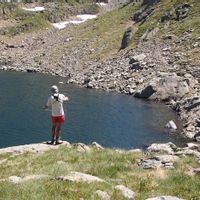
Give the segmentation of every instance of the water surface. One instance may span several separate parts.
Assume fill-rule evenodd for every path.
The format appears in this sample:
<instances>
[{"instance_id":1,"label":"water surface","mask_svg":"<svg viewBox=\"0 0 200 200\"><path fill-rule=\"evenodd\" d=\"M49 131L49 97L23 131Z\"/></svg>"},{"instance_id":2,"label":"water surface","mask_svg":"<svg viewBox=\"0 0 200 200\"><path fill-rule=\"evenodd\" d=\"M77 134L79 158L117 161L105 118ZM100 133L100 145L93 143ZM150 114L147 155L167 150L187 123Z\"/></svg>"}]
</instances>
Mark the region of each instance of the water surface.
<instances>
[{"instance_id":1,"label":"water surface","mask_svg":"<svg viewBox=\"0 0 200 200\"><path fill-rule=\"evenodd\" d=\"M49 89L51 85L56 84L59 86L61 92L68 96L70 100L64 107L66 114L67 121L62 128L62 138L71 142L82 142L88 144L95 141L106 147L112 147L128 149L135 148L142 148L155 142L173 142L178 145L183 144L184 140L176 134L169 134L165 132L164 127L169 120L173 120L179 125L177 115L164 105L157 103L148 102L125 95L97 90L80 88L73 85L58 85L59 82L65 80L60 77L54 77L46 75L11 72L0 72L0 111L1 115L0 126L0 148L14 145L34 143L50 140L51 136L51 123L50 118L51 112L45 112L42 108L50 94Z\"/></svg>"}]
</instances>

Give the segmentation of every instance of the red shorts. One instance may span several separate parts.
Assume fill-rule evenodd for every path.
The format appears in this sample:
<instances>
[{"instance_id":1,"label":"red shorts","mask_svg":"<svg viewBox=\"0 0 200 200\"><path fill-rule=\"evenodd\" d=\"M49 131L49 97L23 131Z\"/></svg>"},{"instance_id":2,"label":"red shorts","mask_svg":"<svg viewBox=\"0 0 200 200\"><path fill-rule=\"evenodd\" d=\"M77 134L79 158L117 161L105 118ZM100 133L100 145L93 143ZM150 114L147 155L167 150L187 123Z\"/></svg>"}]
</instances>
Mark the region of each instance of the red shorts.
<instances>
[{"instance_id":1,"label":"red shorts","mask_svg":"<svg viewBox=\"0 0 200 200\"><path fill-rule=\"evenodd\" d=\"M63 115L61 116L52 116L52 122L53 124L58 123L62 124L60 123L64 123L65 119L65 116Z\"/></svg>"}]
</instances>

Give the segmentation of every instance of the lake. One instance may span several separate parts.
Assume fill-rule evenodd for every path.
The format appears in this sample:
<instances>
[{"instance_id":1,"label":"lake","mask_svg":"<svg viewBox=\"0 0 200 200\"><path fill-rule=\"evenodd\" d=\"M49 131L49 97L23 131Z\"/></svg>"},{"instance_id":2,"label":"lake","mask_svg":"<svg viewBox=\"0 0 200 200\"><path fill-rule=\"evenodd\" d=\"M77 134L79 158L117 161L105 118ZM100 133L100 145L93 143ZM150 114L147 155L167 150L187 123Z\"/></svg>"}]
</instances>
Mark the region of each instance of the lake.
<instances>
[{"instance_id":1,"label":"lake","mask_svg":"<svg viewBox=\"0 0 200 200\"><path fill-rule=\"evenodd\" d=\"M94 141L106 147L127 149L138 148L144 148L152 143L159 142L165 143L170 141L178 145L184 144L185 140L176 133L172 134L167 133L164 128L165 124L170 120L175 121L180 127L180 123L175 113L163 104L150 102L113 92L108 92L100 90L81 88L75 85L59 84L62 81L66 82L65 78L39 74L28 73L10 72L0 71L0 111L1 115L0 128L0 148L9 146L43 142L51 139L51 119L50 121L51 112L45 112L42 108L50 95L50 86L56 84L60 88L60 92L68 96L70 100L64 106L66 117L66 122L62 128L62 139L72 143L79 142L89 144Z\"/></svg>"}]
</instances>

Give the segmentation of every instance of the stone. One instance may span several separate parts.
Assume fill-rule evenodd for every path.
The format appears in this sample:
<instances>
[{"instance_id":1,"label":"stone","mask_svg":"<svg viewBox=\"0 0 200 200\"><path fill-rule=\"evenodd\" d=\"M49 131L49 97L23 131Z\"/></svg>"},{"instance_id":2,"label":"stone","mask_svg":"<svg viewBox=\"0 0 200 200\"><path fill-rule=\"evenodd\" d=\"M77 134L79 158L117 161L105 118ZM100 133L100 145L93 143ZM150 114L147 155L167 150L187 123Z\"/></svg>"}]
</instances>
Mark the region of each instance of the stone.
<instances>
[{"instance_id":1,"label":"stone","mask_svg":"<svg viewBox=\"0 0 200 200\"><path fill-rule=\"evenodd\" d=\"M10 176L8 179L8 181L14 184L17 184L22 183L26 181L32 180L36 180L41 179L48 178L48 175L31 175L27 176L23 178L16 176Z\"/></svg>"},{"instance_id":2,"label":"stone","mask_svg":"<svg viewBox=\"0 0 200 200\"><path fill-rule=\"evenodd\" d=\"M10 176L8 179L8 181L14 184L18 184L22 179L21 177L15 176Z\"/></svg>"},{"instance_id":3,"label":"stone","mask_svg":"<svg viewBox=\"0 0 200 200\"><path fill-rule=\"evenodd\" d=\"M194 173L198 175L200 175L200 168L197 168L193 170Z\"/></svg>"},{"instance_id":4,"label":"stone","mask_svg":"<svg viewBox=\"0 0 200 200\"><path fill-rule=\"evenodd\" d=\"M161 161L151 158L149 159L147 159L143 160L143 159L139 161L138 165L144 169L154 169L158 168L163 167L163 165Z\"/></svg>"},{"instance_id":5,"label":"stone","mask_svg":"<svg viewBox=\"0 0 200 200\"><path fill-rule=\"evenodd\" d=\"M52 149L58 149L60 145L53 145L49 145L45 142L43 143L31 144L25 145L21 145L10 147L0 149L0 154L10 153L17 154L22 154L27 152L36 153L44 153L44 152L49 150ZM69 142L65 141L63 141L63 143L61 145L62 146L70 147L71 146Z\"/></svg>"},{"instance_id":6,"label":"stone","mask_svg":"<svg viewBox=\"0 0 200 200\"><path fill-rule=\"evenodd\" d=\"M169 154L174 154L174 152L177 148L176 145L170 142L168 143L161 144L155 143L153 144L147 148L147 151L152 152L165 152Z\"/></svg>"},{"instance_id":7,"label":"stone","mask_svg":"<svg viewBox=\"0 0 200 200\"><path fill-rule=\"evenodd\" d=\"M170 196L169 196L158 196L160 197L149 198L145 200L184 200L179 198L178 197Z\"/></svg>"},{"instance_id":8,"label":"stone","mask_svg":"<svg viewBox=\"0 0 200 200\"><path fill-rule=\"evenodd\" d=\"M126 152L130 153L142 153L144 151L141 149L131 149Z\"/></svg>"},{"instance_id":9,"label":"stone","mask_svg":"<svg viewBox=\"0 0 200 200\"><path fill-rule=\"evenodd\" d=\"M103 147L99 144L97 142L93 142L92 145L95 149L102 150L105 148Z\"/></svg>"},{"instance_id":10,"label":"stone","mask_svg":"<svg viewBox=\"0 0 200 200\"><path fill-rule=\"evenodd\" d=\"M95 193L100 199L105 200L110 200L111 197L110 196L107 192L99 190L98 189Z\"/></svg>"},{"instance_id":11,"label":"stone","mask_svg":"<svg viewBox=\"0 0 200 200\"><path fill-rule=\"evenodd\" d=\"M162 162L163 163L175 162L175 161L179 159L179 157L178 156L170 155L157 155L159 156L155 156L154 158Z\"/></svg>"},{"instance_id":12,"label":"stone","mask_svg":"<svg viewBox=\"0 0 200 200\"><path fill-rule=\"evenodd\" d=\"M164 126L169 129L176 130L177 128L176 124L171 120Z\"/></svg>"},{"instance_id":13,"label":"stone","mask_svg":"<svg viewBox=\"0 0 200 200\"><path fill-rule=\"evenodd\" d=\"M189 93L191 90L187 83L182 77L178 76L175 74L171 74L165 73L167 74L161 74L161 77L159 77L155 78L144 85L144 87L139 89L136 93L135 96L141 98L148 98L154 100L165 100L181 98L185 95Z\"/></svg>"},{"instance_id":14,"label":"stone","mask_svg":"<svg viewBox=\"0 0 200 200\"><path fill-rule=\"evenodd\" d=\"M200 132L194 135L194 139L198 142L200 142Z\"/></svg>"},{"instance_id":15,"label":"stone","mask_svg":"<svg viewBox=\"0 0 200 200\"><path fill-rule=\"evenodd\" d=\"M173 163L174 162L178 159L178 156L166 155L159 155L154 157L146 159L141 159L138 163L139 166L145 169L151 169L162 168L160 167L165 168L174 168Z\"/></svg>"},{"instance_id":16,"label":"stone","mask_svg":"<svg viewBox=\"0 0 200 200\"><path fill-rule=\"evenodd\" d=\"M135 13L134 14L132 18L133 21L137 23L140 22L144 22L150 15L154 10L154 8L152 7L143 7Z\"/></svg>"},{"instance_id":17,"label":"stone","mask_svg":"<svg viewBox=\"0 0 200 200\"><path fill-rule=\"evenodd\" d=\"M134 199L135 197L135 192L134 192L130 189L126 187L123 185L118 185L114 187L116 188L115 189L120 191L125 198L130 199Z\"/></svg>"},{"instance_id":18,"label":"stone","mask_svg":"<svg viewBox=\"0 0 200 200\"><path fill-rule=\"evenodd\" d=\"M103 182L105 181L99 178L98 177L83 173L77 172L71 172L66 176L60 176L55 179L64 181L79 182L85 182L89 183L96 182Z\"/></svg>"},{"instance_id":19,"label":"stone","mask_svg":"<svg viewBox=\"0 0 200 200\"><path fill-rule=\"evenodd\" d=\"M143 53L138 55L137 55L132 58L137 62L140 61L143 61L146 57L147 56Z\"/></svg>"},{"instance_id":20,"label":"stone","mask_svg":"<svg viewBox=\"0 0 200 200\"><path fill-rule=\"evenodd\" d=\"M128 47L130 41L132 37L132 33L133 31L131 27L129 27L125 32L123 36L123 38L121 44L121 48L119 49L126 49L124 48Z\"/></svg>"},{"instance_id":21,"label":"stone","mask_svg":"<svg viewBox=\"0 0 200 200\"><path fill-rule=\"evenodd\" d=\"M148 98L152 96L156 91L152 85L149 85L142 90L138 92L136 92L134 96L140 98Z\"/></svg>"},{"instance_id":22,"label":"stone","mask_svg":"<svg viewBox=\"0 0 200 200\"><path fill-rule=\"evenodd\" d=\"M78 143L73 145L76 147L77 147L77 151L82 152L89 152L91 150L89 146L88 146L83 143Z\"/></svg>"}]
</instances>

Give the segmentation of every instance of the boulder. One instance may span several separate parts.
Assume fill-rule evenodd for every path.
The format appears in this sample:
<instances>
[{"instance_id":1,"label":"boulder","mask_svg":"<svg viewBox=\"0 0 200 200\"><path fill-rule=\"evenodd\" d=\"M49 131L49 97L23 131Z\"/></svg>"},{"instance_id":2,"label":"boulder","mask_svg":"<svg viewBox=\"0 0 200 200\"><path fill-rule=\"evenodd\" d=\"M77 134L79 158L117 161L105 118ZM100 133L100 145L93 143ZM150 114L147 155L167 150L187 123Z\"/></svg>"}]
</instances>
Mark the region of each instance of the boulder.
<instances>
[{"instance_id":1,"label":"boulder","mask_svg":"<svg viewBox=\"0 0 200 200\"><path fill-rule=\"evenodd\" d=\"M143 22L146 21L146 20L154 10L154 9L153 7L149 7L143 6L142 8L135 13L134 14L132 18L133 21L137 23L139 22Z\"/></svg>"},{"instance_id":2,"label":"boulder","mask_svg":"<svg viewBox=\"0 0 200 200\"><path fill-rule=\"evenodd\" d=\"M98 189L95 193L100 199L105 200L110 200L110 198L111 198L107 192L99 190Z\"/></svg>"},{"instance_id":3,"label":"boulder","mask_svg":"<svg viewBox=\"0 0 200 200\"><path fill-rule=\"evenodd\" d=\"M146 98L153 99L162 100L175 99L181 98L185 95L190 92L192 88L189 87L186 81L184 81L182 77L180 77L175 74L164 74L160 76L162 77L158 77L149 82L141 88L136 92L135 96L141 98Z\"/></svg>"},{"instance_id":4,"label":"boulder","mask_svg":"<svg viewBox=\"0 0 200 200\"><path fill-rule=\"evenodd\" d=\"M176 145L170 142L168 143L161 144L155 143L153 144L147 148L147 151L152 152L165 152L169 154L174 154L174 152L177 148Z\"/></svg>"},{"instance_id":5,"label":"boulder","mask_svg":"<svg viewBox=\"0 0 200 200\"><path fill-rule=\"evenodd\" d=\"M37 180L46 178L50 177L47 175L30 175L22 178L17 176L10 176L8 179L8 181L14 184L17 184L22 183L26 181L33 180Z\"/></svg>"},{"instance_id":6,"label":"boulder","mask_svg":"<svg viewBox=\"0 0 200 200\"><path fill-rule=\"evenodd\" d=\"M115 189L120 191L125 198L130 199L134 199L135 197L135 192L134 192L130 189L122 185L119 185L115 186Z\"/></svg>"},{"instance_id":7,"label":"boulder","mask_svg":"<svg viewBox=\"0 0 200 200\"><path fill-rule=\"evenodd\" d=\"M55 178L58 180L66 181L77 182L85 182L89 183L96 182L103 182L105 181L99 178L98 177L83 173L77 172L72 172L66 176L60 176Z\"/></svg>"},{"instance_id":8,"label":"boulder","mask_svg":"<svg viewBox=\"0 0 200 200\"><path fill-rule=\"evenodd\" d=\"M172 130L176 130L177 128L176 124L171 120L164 126L167 128Z\"/></svg>"},{"instance_id":9,"label":"boulder","mask_svg":"<svg viewBox=\"0 0 200 200\"><path fill-rule=\"evenodd\" d=\"M103 150L105 148L103 147L99 144L97 142L93 142L92 145L95 149L99 150Z\"/></svg>"},{"instance_id":10,"label":"boulder","mask_svg":"<svg viewBox=\"0 0 200 200\"><path fill-rule=\"evenodd\" d=\"M121 44L121 48L119 49L126 49L124 48L128 47L130 40L132 37L132 33L133 31L131 27L129 27L125 32L123 36L123 38Z\"/></svg>"},{"instance_id":11,"label":"boulder","mask_svg":"<svg viewBox=\"0 0 200 200\"><path fill-rule=\"evenodd\" d=\"M151 158L145 159L141 159L138 164L141 167L145 169L151 169L162 168L160 167L165 168L174 168L173 166L173 162L177 160L178 158L177 156L169 155L158 155L160 156L156 156Z\"/></svg>"},{"instance_id":12,"label":"boulder","mask_svg":"<svg viewBox=\"0 0 200 200\"><path fill-rule=\"evenodd\" d=\"M89 146L88 146L83 143L77 143L73 145L77 148L77 151L82 152L89 152L91 150Z\"/></svg>"},{"instance_id":13,"label":"boulder","mask_svg":"<svg viewBox=\"0 0 200 200\"><path fill-rule=\"evenodd\" d=\"M143 88L140 92L136 92L134 96L140 98L150 98L156 91L152 85L148 85L147 87Z\"/></svg>"}]
</instances>

